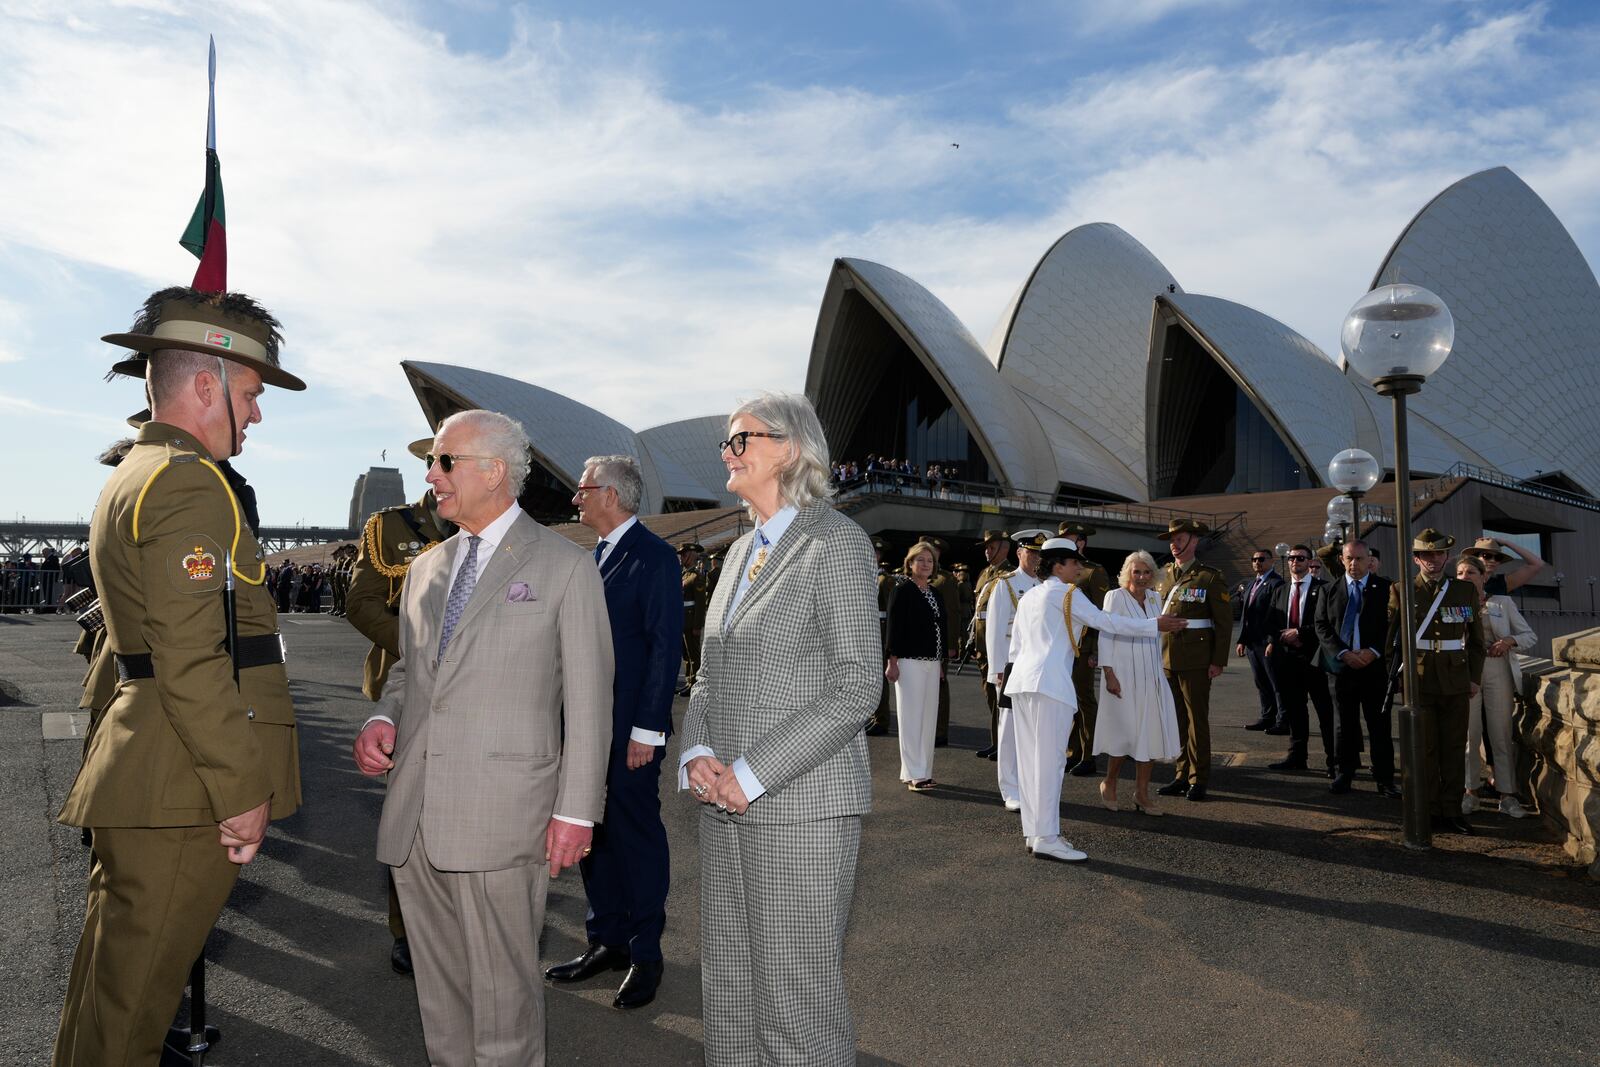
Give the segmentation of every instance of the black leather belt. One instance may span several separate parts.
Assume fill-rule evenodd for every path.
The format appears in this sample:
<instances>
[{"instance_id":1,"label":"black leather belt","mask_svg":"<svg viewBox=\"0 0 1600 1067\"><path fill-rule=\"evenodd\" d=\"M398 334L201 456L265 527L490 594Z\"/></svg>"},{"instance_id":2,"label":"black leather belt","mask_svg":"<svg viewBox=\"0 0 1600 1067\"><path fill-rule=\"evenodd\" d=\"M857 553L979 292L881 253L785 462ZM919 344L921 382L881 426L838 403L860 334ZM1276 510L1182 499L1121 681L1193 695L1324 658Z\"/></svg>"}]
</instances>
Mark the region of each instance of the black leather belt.
<instances>
[{"instance_id":1,"label":"black leather belt","mask_svg":"<svg viewBox=\"0 0 1600 1067\"><path fill-rule=\"evenodd\" d=\"M239 638L235 659L236 665L240 670L261 666L284 663L286 659L285 648L280 633ZM124 654L117 653L115 657L118 677L124 681L153 678L155 674L152 655L148 653Z\"/></svg>"}]
</instances>

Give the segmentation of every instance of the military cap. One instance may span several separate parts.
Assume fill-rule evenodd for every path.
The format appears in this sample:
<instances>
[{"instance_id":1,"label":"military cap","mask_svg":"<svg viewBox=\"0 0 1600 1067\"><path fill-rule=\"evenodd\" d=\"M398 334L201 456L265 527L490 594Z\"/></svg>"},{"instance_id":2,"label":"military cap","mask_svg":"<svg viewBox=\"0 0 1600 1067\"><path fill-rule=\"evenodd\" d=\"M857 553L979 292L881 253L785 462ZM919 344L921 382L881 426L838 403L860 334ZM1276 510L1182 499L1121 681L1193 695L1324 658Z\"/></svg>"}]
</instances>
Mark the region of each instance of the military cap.
<instances>
[{"instance_id":1,"label":"military cap","mask_svg":"<svg viewBox=\"0 0 1600 1067\"><path fill-rule=\"evenodd\" d=\"M1515 558L1511 554L1504 552L1499 543L1494 538L1477 538L1472 547L1462 550L1461 555L1465 556L1469 555L1479 557L1486 560L1492 559L1502 563L1508 562Z\"/></svg>"},{"instance_id":2,"label":"military cap","mask_svg":"<svg viewBox=\"0 0 1600 1067\"><path fill-rule=\"evenodd\" d=\"M114 372L136 377L147 377L149 353L174 349L215 356L255 369L265 383L292 390L305 390L305 382L278 365L276 320L247 297L233 293L204 293L193 289L176 288L160 291L148 300L139 320L145 331L104 334L102 340L140 354L112 365ZM266 316L264 321L246 313L246 309Z\"/></svg>"},{"instance_id":3,"label":"military cap","mask_svg":"<svg viewBox=\"0 0 1600 1067\"><path fill-rule=\"evenodd\" d=\"M725 544L720 546L708 553L708 557L713 560L720 560L724 558L729 546Z\"/></svg>"},{"instance_id":4,"label":"military cap","mask_svg":"<svg viewBox=\"0 0 1600 1067\"><path fill-rule=\"evenodd\" d=\"M938 552L942 555L948 548L947 541L936 535L921 535L918 540L921 542L933 545Z\"/></svg>"},{"instance_id":5,"label":"military cap","mask_svg":"<svg viewBox=\"0 0 1600 1067\"><path fill-rule=\"evenodd\" d=\"M145 423L151 421L152 415L150 408L145 408L127 417L125 421L128 426L137 430L142 428Z\"/></svg>"},{"instance_id":6,"label":"military cap","mask_svg":"<svg viewBox=\"0 0 1600 1067\"><path fill-rule=\"evenodd\" d=\"M982 544L986 546L990 543L998 541L1006 541L1011 540L1009 536L1004 530L996 529L987 529L983 531Z\"/></svg>"},{"instance_id":7,"label":"military cap","mask_svg":"<svg viewBox=\"0 0 1600 1067\"><path fill-rule=\"evenodd\" d=\"M871 538L871 542L876 550L882 552L888 551L889 546L886 540L882 537L874 534Z\"/></svg>"},{"instance_id":8,"label":"military cap","mask_svg":"<svg viewBox=\"0 0 1600 1067\"><path fill-rule=\"evenodd\" d=\"M434 442L434 437L426 437L411 442L407 447L407 451L416 458L425 462L427 456L432 450Z\"/></svg>"},{"instance_id":9,"label":"military cap","mask_svg":"<svg viewBox=\"0 0 1600 1067\"><path fill-rule=\"evenodd\" d=\"M1453 536L1446 535L1430 527L1419 532L1414 536L1412 552L1448 551L1455 543Z\"/></svg>"},{"instance_id":10,"label":"military cap","mask_svg":"<svg viewBox=\"0 0 1600 1067\"><path fill-rule=\"evenodd\" d=\"M1075 542L1065 537L1056 537L1044 541L1040 548L1041 553L1047 553L1054 557L1058 557L1081 562L1086 562L1085 558L1078 550Z\"/></svg>"},{"instance_id":11,"label":"military cap","mask_svg":"<svg viewBox=\"0 0 1600 1067\"><path fill-rule=\"evenodd\" d=\"M1168 530L1156 536L1160 539L1168 540L1177 533L1189 533L1198 536L1207 536L1210 532L1209 527L1204 523L1194 519L1184 518L1175 518L1170 520Z\"/></svg>"},{"instance_id":12,"label":"military cap","mask_svg":"<svg viewBox=\"0 0 1600 1067\"><path fill-rule=\"evenodd\" d=\"M1020 547L1025 547L1037 550L1041 549L1045 542L1050 539L1047 531L1040 529L1023 529L1012 535L1012 540Z\"/></svg>"},{"instance_id":13,"label":"military cap","mask_svg":"<svg viewBox=\"0 0 1600 1067\"><path fill-rule=\"evenodd\" d=\"M1058 535L1062 537L1081 537L1086 538L1094 536L1096 532L1095 528L1080 522L1064 522L1058 526Z\"/></svg>"},{"instance_id":14,"label":"military cap","mask_svg":"<svg viewBox=\"0 0 1600 1067\"><path fill-rule=\"evenodd\" d=\"M677 551L681 554L686 552L695 553L704 553L704 547L697 542L690 541L678 546Z\"/></svg>"},{"instance_id":15,"label":"military cap","mask_svg":"<svg viewBox=\"0 0 1600 1067\"><path fill-rule=\"evenodd\" d=\"M969 569L967 564L963 562L955 562L951 568L952 572L965 572Z\"/></svg>"}]
</instances>

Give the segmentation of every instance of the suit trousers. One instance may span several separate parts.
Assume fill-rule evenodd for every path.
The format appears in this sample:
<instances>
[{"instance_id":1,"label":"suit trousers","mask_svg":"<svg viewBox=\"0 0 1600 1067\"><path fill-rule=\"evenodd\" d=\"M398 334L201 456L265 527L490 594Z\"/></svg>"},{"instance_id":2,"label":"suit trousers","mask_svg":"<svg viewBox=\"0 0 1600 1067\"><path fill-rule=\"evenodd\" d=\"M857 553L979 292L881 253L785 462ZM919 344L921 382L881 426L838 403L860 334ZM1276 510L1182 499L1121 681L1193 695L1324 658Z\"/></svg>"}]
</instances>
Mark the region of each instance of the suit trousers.
<instances>
[{"instance_id":1,"label":"suit trousers","mask_svg":"<svg viewBox=\"0 0 1600 1067\"><path fill-rule=\"evenodd\" d=\"M1099 675L1097 669L1091 666L1086 658L1079 658L1074 661L1073 680L1077 703L1077 713L1073 721L1070 739L1066 751L1069 760L1094 760L1094 737L1098 708Z\"/></svg>"},{"instance_id":2,"label":"suit trousers","mask_svg":"<svg viewBox=\"0 0 1600 1067\"><path fill-rule=\"evenodd\" d=\"M894 686L899 725L900 781L913 782L932 777L940 666L936 660L900 659L899 663L900 677Z\"/></svg>"},{"instance_id":3,"label":"suit trousers","mask_svg":"<svg viewBox=\"0 0 1600 1067\"><path fill-rule=\"evenodd\" d=\"M982 683L982 689L990 719L990 746L998 748L999 740L999 721L998 690L992 682L986 679Z\"/></svg>"},{"instance_id":4,"label":"suit trousers","mask_svg":"<svg viewBox=\"0 0 1600 1067\"><path fill-rule=\"evenodd\" d=\"M877 706L868 724L869 728L887 731L892 725L890 694L892 686L885 679L881 684Z\"/></svg>"},{"instance_id":5,"label":"suit trousers","mask_svg":"<svg viewBox=\"0 0 1600 1067\"><path fill-rule=\"evenodd\" d=\"M393 870L385 865L384 870L387 884L388 908L388 925L392 938L399 940L407 937L398 894L394 884Z\"/></svg>"},{"instance_id":6,"label":"suit trousers","mask_svg":"<svg viewBox=\"0 0 1600 1067\"><path fill-rule=\"evenodd\" d=\"M1423 713L1423 752L1420 757L1421 768L1403 768L1406 779L1404 789L1421 788L1424 796L1433 797L1434 814L1443 817L1459 817L1465 785L1465 751L1470 713L1470 697L1468 693L1450 694L1422 694L1414 701L1418 711Z\"/></svg>"},{"instance_id":7,"label":"suit trousers","mask_svg":"<svg viewBox=\"0 0 1600 1067\"><path fill-rule=\"evenodd\" d=\"M427 857L424 830L420 826L407 861L393 872L408 926L418 1002L429 1063L436 1067L520 1067L545 1064L545 1015L543 977L539 968L538 943L543 924L549 868L542 862L487 872L446 872L433 867Z\"/></svg>"},{"instance_id":8,"label":"suit trousers","mask_svg":"<svg viewBox=\"0 0 1600 1067\"><path fill-rule=\"evenodd\" d=\"M1480 782L1481 768L1480 742L1486 734L1492 756L1495 788L1502 793L1514 795L1519 792L1516 751L1512 734L1513 684L1509 663L1506 657L1486 657L1479 695L1471 698L1469 708L1469 724L1464 783L1467 789L1475 789Z\"/></svg>"},{"instance_id":9,"label":"suit trousers","mask_svg":"<svg viewBox=\"0 0 1600 1067\"><path fill-rule=\"evenodd\" d=\"M1067 742L1073 727L1074 710L1065 703L1039 693L1022 693L1014 696L1011 714L1015 730L1021 806L1021 822L1024 837L1051 838L1061 834L1060 808Z\"/></svg>"},{"instance_id":10,"label":"suit trousers","mask_svg":"<svg viewBox=\"0 0 1600 1067\"><path fill-rule=\"evenodd\" d=\"M1211 683L1207 666L1194 670L1166 671L1167 678L1174 700L1179 732L1182 742L1182 751L1174 766L1174 779L1204 786L1208 783L1211 758L1211 744L1209 726L1209 698Z\"/></svg>"},{"instance_id":11,"label":"suit trousers","mask_svg":"<svg viewBox=\"0 0 1600 1067\"><path fill-rule=\"evenodd\" d=\"M1365 668L1340 670L1333 678L1337 709L1336 743L1340 773L1353 776L1360 762L1363 718L1370 738L1371 768L1374 780L1381 783L1392 783L1394 779L1394 755L1391 717L1383 708L1389 679L1386 661L1380 659Z\"/></svg>"},{"instance_id":12,"label":"suit trousers","mask_svg":"<svg viewBox=\"0 0 1600 1067\"><path fill-rule=\"evenodd\" d=\"M1309 746L1309 726L1308 701L1316 712L1326 765L1331 768L1337 764L1337 744L1334 723L1335 716L1326 674L1317 661L1279 648L1270 658L1278 694L1290 733L1289 758L1306 758Z\"/></svg>"},{"instance_id":13,"label":"suit trousers","mask_svg":"<svg viewBox=\"0 0 1600 1067\"><path fill-rule=\"evenodd\" d=\"M585 929L589 942L626 950L634 963L661 960L660 942L665 923L665 908L670 882L670 856L667 836L660 814L659 779L665 748L658 745L650 762L632 771L626 765L626 734L622 735L623 745L614 748L609 762L604 821L595 827L591 854L579 861L589 908Z\"/></svg>"},{"instance_id":14,"label":"suit trousers","mask_svg":"<svg viewBox=\"0 0 1600 1067\"><path fill-rule=\"evenodd\" d=\"M52 1061L57 1066L107 1067L154 1064L181 1001L191 966L200 954L238 876L239 866L229 861L214 824L192 827L164 828L96 828L83 932L74 958Z\"/></svg>"},{"instance_id":15,"label":"suit trousers","mask_svg":"<svg viewBox=\"0 0 1600 1067\"><path fill-rule=\"evenodd\" d=\"M855 1036L843 975L844 940L854 890L861 831L859 815L782 825L743 824L708 808L701 816L701 970L706 1064L710 1067L824 1067L856 1063Z\"/></svg>"},{"instance_id":16,"label":"suit trousers","mask_svg":"<svg viewBox=\"0 0 1600 1067\"><path fill-rule=\"evenodd\" d=\"M1260 718L1270 723L1279 724L1283 722L1285 711L1269 657L1265 654L1266 644L1262 642L1245 646L1247 659L1251 667L1254 683L1257 691L1260 710Z\"/></svg>"},{"instance_id":17,"label":"suit trousers","mask_svg":"<svg viewBox=\"0 0 1600 1067\"><path fill-rule=\"evenodd\" d=\"M950 690L947 678L940 677L937 692L937 715L935 729L935 741L939 744L944 744L948 742L950 711Z\"/></svg>"}]
</instances>

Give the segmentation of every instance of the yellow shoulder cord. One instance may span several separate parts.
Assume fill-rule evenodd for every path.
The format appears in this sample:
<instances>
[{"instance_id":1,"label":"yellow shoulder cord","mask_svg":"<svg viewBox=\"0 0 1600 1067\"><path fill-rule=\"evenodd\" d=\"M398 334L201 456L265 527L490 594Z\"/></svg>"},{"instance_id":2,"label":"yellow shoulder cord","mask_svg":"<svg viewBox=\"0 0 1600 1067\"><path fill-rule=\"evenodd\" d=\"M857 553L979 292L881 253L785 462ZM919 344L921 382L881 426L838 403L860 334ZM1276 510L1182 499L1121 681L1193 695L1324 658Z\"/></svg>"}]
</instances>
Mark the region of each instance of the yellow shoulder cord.
<instances>
[{"instance_id":1,"label":"yellow shoulder cord","mask_svg":"<svg viewBox=\"0 0 1600 1067\"><path fill-rule=\"evenodd\" d=\"M259 586L264 584L266 567L264 561L258 563L257 577L250 577L238 569L238 545L243 529L238 503L224 475L214 463L197 456L196 460L212 471L218 479L231 505L234 521L234 531L229 553L231 570L238 579L248 584ZM137 496L132 521L132 532L135 543L139 538L139 519L145 497L156 480L173 462L169 459L164 461L152 472Z\"/></svg>"},{"instance_id":2,"label":"yellow shoulder cord","mask_svg":"<svg viewBox=\"0 0 1600 1067\"><path fill-rule=\"evenodd\" d=\"M1074 658L1078 657L1081 635L1075 637L1073 633L1073 626L1071 612L1071 605L1076 585L1068 583L1066 587L1067 592L1063 602L1063 614L1068 640L1073 652Z\"/></svg>"},{"instance_id":3,"label":"yellow shoulder cord","mask_svg":"<svg viewBox=\"0 0 1600 1067\"><path fill-rule=\"evenodd\" d=\"M383 557L381 549L382 543L378 535L383 512L374 514L368 521L364 533L364 538L367 557L377 571L390 580L404 579L410 563L389 564ZM420 549L418 556L443 542L437 541L430 541Z\"/></svg>"}]
</instances>

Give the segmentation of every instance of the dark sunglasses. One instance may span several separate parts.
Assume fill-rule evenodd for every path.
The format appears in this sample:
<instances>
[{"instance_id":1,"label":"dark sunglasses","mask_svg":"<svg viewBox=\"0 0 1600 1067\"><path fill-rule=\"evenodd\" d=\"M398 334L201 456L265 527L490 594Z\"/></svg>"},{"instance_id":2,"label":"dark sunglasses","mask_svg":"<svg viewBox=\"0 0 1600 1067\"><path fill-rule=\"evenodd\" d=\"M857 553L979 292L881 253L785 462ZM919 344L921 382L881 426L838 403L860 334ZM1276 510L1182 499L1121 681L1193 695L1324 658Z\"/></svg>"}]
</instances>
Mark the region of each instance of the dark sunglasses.
<instances>
[{"instance_id":1,"label":"dark sunglasses","mask_svg":"<svg viewBox=\"0 0 1600 1067\"><path fill-rule=\"evenodd\" d=\"M1285 557L1289 562L1300 561L1310 561L1311 557L1306 555L1291 554Z\"/></svg>"},{"instance_id":2,"label":"dark sunglasses","mask_svg":"<svg viewBox=\"0 0 1600 1067\"><path fill-rule=\"evenodd\" d=\"M734 456L742 456L746 449L748 439L752 437L780 440L785 439L786 435L777 433L749 431L741 431L719 443L719 451L726 450Z\"/></svg>"},{"instance_id":3,"label":"dark sunglasses","mask_svg":"<svg viewBox=\"0 0 1600 1067\"><path fill-rule=\"evenodd\" d=\"M474 459L493 459L494 457L476 455L441 453L436 455L430 452L425 455L425 462L430 469L436 464L440 467L441 471L447 474L451 473L456 463L461 460Z\"/></svg>"},{"instance_id":4,"label":"dark sunglasses","mask_svg":"<svg viewBox=\"0 0 1600 1067\"><path fill-rule=\"evenodd\" d=\"M1269 556L1252 556L1252 562L1269 562L1272 558Z\"/></svg>"}]
</instances>

